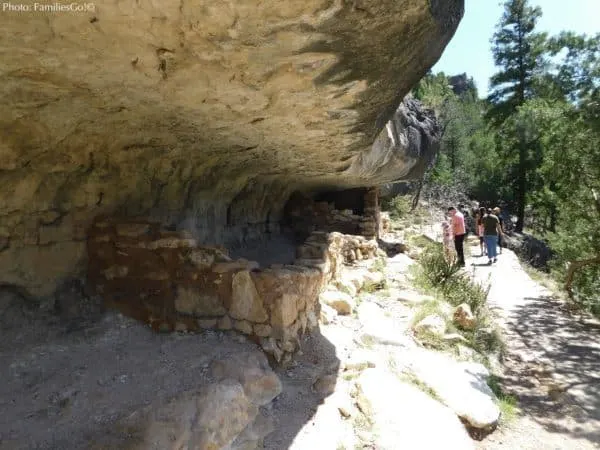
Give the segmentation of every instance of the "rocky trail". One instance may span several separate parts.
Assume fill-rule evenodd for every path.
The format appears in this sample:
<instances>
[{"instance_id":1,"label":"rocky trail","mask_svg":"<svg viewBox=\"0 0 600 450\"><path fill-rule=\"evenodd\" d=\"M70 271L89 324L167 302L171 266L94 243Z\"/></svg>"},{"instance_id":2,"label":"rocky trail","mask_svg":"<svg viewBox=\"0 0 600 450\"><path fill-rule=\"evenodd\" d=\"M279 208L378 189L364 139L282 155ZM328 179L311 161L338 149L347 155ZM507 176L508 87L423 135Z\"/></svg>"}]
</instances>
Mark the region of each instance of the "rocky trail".
<instances>
[{"instance_id":1,"label":"rocky trail","mask_svg":"<svg viewBox=\"0 0 600 450\"><path fill-rule=\"evenodd\" d=\"M474 271L475 278L491 286L488 301L498 315L503 325L507 349L501 383L507 392L517 397L521 413L516 420L492 435L482 442L480 448L486 449L509 448L532 449L581 449L600 448L600 323L587 315L574 312L568 305L554 297L549 290L534 280L524 271L515 254L505 249L498 262L491 267L484 265L484 258L473 257L468 264Z\"/></svg>"}]
</instances>

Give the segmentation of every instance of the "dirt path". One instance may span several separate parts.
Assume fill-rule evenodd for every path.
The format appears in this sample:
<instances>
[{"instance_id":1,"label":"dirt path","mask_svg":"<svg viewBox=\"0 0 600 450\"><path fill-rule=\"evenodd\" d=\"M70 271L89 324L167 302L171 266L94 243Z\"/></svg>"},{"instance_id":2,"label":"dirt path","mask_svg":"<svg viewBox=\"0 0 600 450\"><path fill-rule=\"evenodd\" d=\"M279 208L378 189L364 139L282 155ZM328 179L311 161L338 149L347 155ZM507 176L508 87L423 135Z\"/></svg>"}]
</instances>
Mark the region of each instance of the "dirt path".
<instances>
[{"instance_id":1,"label":"dirt path","mask_svg":"<svg viewBox=\"0 0 600 450\"><path fill-rule=\"evenodd\" d=\"M552 297L551 292L530 278L521 266L515 254L505 249L493 266L486 266L487 257L471 257L467 264L477 280L491 283L488 303L498 312L505 329L507 349L502 385L505 391L517 397L521 412L516 420L492 434L479 444L481 449L589 449L600 448L600 323L589 318L571 313L564 303ZM478 248L471 247L473 253L478 254Z\"/></svg>"}]
</instances>

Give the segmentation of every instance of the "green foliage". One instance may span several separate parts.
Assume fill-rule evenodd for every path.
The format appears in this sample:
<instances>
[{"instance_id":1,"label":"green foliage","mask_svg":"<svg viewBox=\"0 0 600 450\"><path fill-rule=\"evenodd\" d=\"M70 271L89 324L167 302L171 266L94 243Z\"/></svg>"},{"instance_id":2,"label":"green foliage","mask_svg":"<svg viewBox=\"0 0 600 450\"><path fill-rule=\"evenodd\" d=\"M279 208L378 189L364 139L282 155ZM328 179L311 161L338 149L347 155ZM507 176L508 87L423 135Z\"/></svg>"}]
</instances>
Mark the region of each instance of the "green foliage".
<instances>
[{"instance_id":1,"label":"green foliage","mask_svg":"<svg viewBox=\"0 0 600 450\"><path fill-rule=\"evenodd\" d=\"M497 398L497 403L501 412L500 423L507 423L511 421L516 417L517 406L518 402L515 396L505 394L501 387L499 378L495 375L491 375L486 382Z\"/></svg>"},{"instance_id":2,"label":"green foliage","mask_svg":"<svg viewBox=\"0 0 600 450\"><path fill-rule=\"evenodd\" d=\"M500 70L491 80L492 91L487 103L479 100L474 86L457 95L450 86L450 79L443 74L429 74L415 90L415 94L425 103L436 110L444 131L440 155L426 179L424 194L431 201L443 197L444 202L473 198L489 204L503 203L507 209L518 216L517 232L525 226L550 244L555 256L552 265L552 271L560 283L564 282L569 262L592 259L600 255L600 96L600 35L590 36L567 32L548 38L534 29L542 11L529 5L528 0L507 0L504 6L504 14L494 35L492 52ZM600 316L600 266L591 264L575 272L572 293L574 300ZM450 267L431 267L431 273L438 283L442 277L452 279ZM451 281L458 285L449 289L448 296L460 288L460 282ZM426 256L425 263L430 266L437 263Z\"/></svg>"},{"instance_id":3,"label":"green foliage","mask_svg":"<svg viewBox=\"0 0 600 450\"><path fill-rule=\"evenodd\" d=\"M388 211L390 215L390 218L396 220L404 218L408 216L410 212L411 208L411 198L408 196L403 196L399 195L385 201L382 205L382 209Z\"/></svg>"},{"instance_id":4,"label":"green foliage","mask_svg":"<svg viewBox=\"0 0 600 450\"><path fill-rule=\"evenodd\" d=\"M472 282L468 276L462 273L460 276L455 276L450 278L442 286L442 292L446 301L455 306L466 302L471 308L474 314L477 314L480 309L485 305L488 296L489 288L486 289L478 284Z\"/></svg>"},{"instance_id":5,"label":"green foliage","mask_svg":"<svg viewBox=\"0 0 600 450\"><path fill-rule=\"evenodd\" d=\"M424 274L431 286L443 285L449 282L452 278L456 276L461 269L459 265L449 262L444 258L442 245L438 243L430 243L419 259Z\"/></svg>"},{"instance_id":6,"label":"green foliage","mask_svg":"<svg viewBox=\"0 0 600 450\"><path fill-rule=\"evenodd\" d=\"M385 269L387 265L387 261L385 257L380 257L376 259L376 260L372 265L369 270L372 271L383 273L385 273Z\"/></svg>"},{"instance_id":7,"label":"green foliage","mask_svg":"<svg viewBox=\"0 0 600 450\"><path fill-rule=\"evenodd\" d=\"M468 275L461 271L461 267L454 263L449 262L444 258L443 251L443 247L438 243L433 243L428 246L419 259L425 281L425 287L434 287L438 289L444 299L453 306L457 306L462 303L467 303L475 315L486 304L489 288L484 288L480 285L471 281Z\"/></svg>"},{"instance_id":8,"label":"green foliage","mask_svg":"<svg viewBox=\"0 0 600 450\"><path fill-rule=\"evenodd\" d=\"M438 402L443 403L443 401L439 395L434 390L421 380L417 376L411 372L405 372L398 378L402 381L412 384L420 390L425 393Z\"/></svg>"},{"instance_id":9,"label":"green foliage","mask_svg":"<svg viewBox=\"0 0 600 450\"><path fill-rule=\"evenodd\" d=\"M471 280L468 275L452 264L446 263L441 245L436 243L429 246L420 258L420 266L416 269L415 282L420 288L431 293L436 297L453 306L465 303L469 305L476 319L475 330L455 330L464 336L469 346L484 356L491 353L503 353L505 348L500 331L493 323L487 303L489 287L485 288ZM429 315L436 314L442 317L446 317L439 299L421 304L411 321L413 325ZM430 333L422 333L418 336L427 346L441 350L447 350L453 346L441 337ZM447 326L452 330L453 324L448 320Z\"/></svg>"},{"instance_id":10,"label":"green foliage","mask_svg":"<svg viewBox=\"0 0 600 450\"><path fill-rule=\"evenodd\" d=\"M504 4L504 12L492 39L492 52L496 66L501 67L500 71L493 75L490 81L491 93L488 98L492 105L487 116L497 123L501 123L528 99L534 95L535 80L543 70L545 63L544 59L546 35L542 33L535 33L535 27L542 14L541 8L530 6L528 0L507 0Z\"/></svg>"}]
</instances>

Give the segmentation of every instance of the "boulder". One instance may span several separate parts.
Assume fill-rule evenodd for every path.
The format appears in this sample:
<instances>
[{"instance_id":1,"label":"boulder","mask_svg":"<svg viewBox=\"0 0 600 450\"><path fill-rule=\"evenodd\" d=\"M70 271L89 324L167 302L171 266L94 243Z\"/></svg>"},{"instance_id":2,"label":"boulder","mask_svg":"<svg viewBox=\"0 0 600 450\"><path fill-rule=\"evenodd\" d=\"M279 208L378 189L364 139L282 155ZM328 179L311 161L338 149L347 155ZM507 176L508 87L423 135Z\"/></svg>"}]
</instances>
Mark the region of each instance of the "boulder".
<instances>
[{"instance_id":1,"label":"boulder","mask_svg":"<svg viewBox=\"0 0 600 450\"><path fill-rule=\"evenodd\" d=\"M486 382L489 376L489 372L483 365L469 362L457 362L445 355L427 351L423 351L415 355L410 364L411 370L419 380L433 390L443 403L455 412L457 416L466 421L471 427L486 430L492 429L497 425L500 415L500 411L496 403L496 398Z\"/></svg>"},{"instance_id":2,"label":"boulder","mask_svg":"<svg viewBox=\"0 0 600 450\"><path fill-rule=\"evenodd\" d=\"M135 412L122 422L124 428L137 430L142 437L139 443L130 447L137 450L161 450L169 448L194 448L206 450L226 448L254 421L258 413L258 407L247 398L241 385L233 380L226 380L206 386L198 391L182 393L165 404L155 404Z\"/></svg>"},{"instance_id":3,"label":"boulder","mask_svg":"<svg viewBox=\"0 0 600 450\"><path fill-rule=\"evenodd\" d=\"M398 377L381 369L377 368L364 371L356 382L358 391L357 400L359 408L366 418L371 421L371 433L375 441L373 448L385 450L408 449L474 449L474 446L464 427L453 412L447 407L433 399L425 393L413 386L400 381Z\"/></svg>"},{"instance_id":4,"label":"boulder","mask_svg":"<svg viewBox=\"0 0 600 450\"><path fill-rule=\"evenodd\" d=\"M357 308L359 320L362 326L358 338L359 343L368 346L373 344L399 346L404 347L411 344L410 338L402 332L403 328L397 324L390 318L385 316L383 309L374 303L365 301L359 305L358 310Z\"/></svg>"},{"instance_id":5,"label":"boulder","mask_svg":"<svg viewBox=\"0 0 600 450\"><path fill-rule=\"evenodd\" d=\"M264 354L257 353L236 353L211 363L211 375L217 380L233 379L239 382L242 386L247 397L256 405L262 406L270 402L281 393L282 385L278 377L271 369Z\"/></svg>"},{"instance_id":6,"label":"boulder","mask_svg":"<svg viewBox=\"0 0 600 450\"><path fill-rule=\"evenodd\" d=\"M263 448L263 439L275 430L275 424L272 416L259 412L254 421L245 428L238 436L231 445L228 450L253 450Z\"/></svg>"},{"instance_id":7,"label":"boulder","mask_svg":"<svg viewBox=\"0 0 600 450\"><path fill-rule=\"evenodd\" d=\"M338 385L335 391L321 400L321 404L310 415L298 431L294 430L294 436L293 440L287 449L292 450L325 449L352 449L359 448L353 427L353 421L345 419L355 413L356 409L353 405L349 394L346 388Z\"/></svg>"}]
</instances>

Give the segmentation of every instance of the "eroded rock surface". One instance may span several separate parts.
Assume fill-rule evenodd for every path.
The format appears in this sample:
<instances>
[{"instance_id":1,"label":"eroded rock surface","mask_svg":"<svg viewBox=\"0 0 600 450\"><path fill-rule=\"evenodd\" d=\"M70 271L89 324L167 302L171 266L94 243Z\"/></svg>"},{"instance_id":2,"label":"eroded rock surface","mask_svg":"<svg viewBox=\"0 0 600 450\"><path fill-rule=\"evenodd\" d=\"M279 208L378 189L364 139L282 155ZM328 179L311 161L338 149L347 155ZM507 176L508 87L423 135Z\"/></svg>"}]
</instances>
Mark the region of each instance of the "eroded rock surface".
<instances>
[{"instance_id":1,"label":"eroded rock surface","mask_svg":"<svg viewBox=\"0 0 600 450\"><path fill-rule=\"evenodd\" d=\"M400 448L440 448L473 449L474 446L463 426L450 409L430 397L415 387L402 382L390 373L376 368L364 371L356 383L359 391L357 402L364 415L372 421L370 432L375 448L389 450Z\"/></svg>"},{"instance_id":2,"label":"eroded rock surface","mask_svg":"<svg viewBox=\"0 0 600 450\"><path fill-rule=\"evenodd\" d=\"M436 132L427 119L409 106L394 115L403 97L438 59L463 15L463 0L362 0L358 2L319 0L296 2L285 0L218 2L203 0L150 2L129 0L101 2L92 9L69 13L4 11L0 27L0 94L3 100L0 124L0 283L26 287L27 293L42 297L53 292L63 278L84 269L86 229L99 214L150 215L176 228L189 228L202 243L216 244L245 241L262 234L277 233L283 207L292 192L369 186L412 176L428 160L419 144Z\"/></svg>"},{"instance_id":3,"label":"eroded rock surface","mask_svg":"<svg viewBox=\"0 0 600 450\"><path fill-rule=\"evenodd\" d=\"M495 401L496 397L487 384L487 379L490 375L488 370L481 364L469 362L457 362L444 355L431 352L422 352L417 356L410 363L412 370L419 380L432 389L441 400L445 404L473 428L488 430L495 428L500 417L500 411Z\"/></svg>"}]
</instances>

